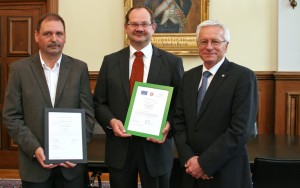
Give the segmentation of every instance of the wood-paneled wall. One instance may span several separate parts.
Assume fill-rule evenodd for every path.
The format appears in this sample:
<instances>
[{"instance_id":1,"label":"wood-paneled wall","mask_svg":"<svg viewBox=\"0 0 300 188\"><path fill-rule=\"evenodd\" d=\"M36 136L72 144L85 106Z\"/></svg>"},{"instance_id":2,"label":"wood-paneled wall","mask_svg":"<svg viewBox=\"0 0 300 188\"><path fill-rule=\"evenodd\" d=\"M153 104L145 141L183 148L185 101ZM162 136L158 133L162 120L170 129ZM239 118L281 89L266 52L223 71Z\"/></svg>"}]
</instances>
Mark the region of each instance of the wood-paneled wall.
<instances>
[{"instance_id":1,"label":"wood-paneled wall","mask_svg":"<svg viewBox=\"0 0 300 188\"><path fill-rule=\"evenodd\" d=\"M296 73L284 72L278 72L274 74L275 86L275 115L274 134L278 134L300 135L300 72Z\"/></svg>"},{"instance_id":2,"label":"wood-paneled wall","mask_svg":"<svg viewBox=\"0 0 300 188\"><path fill-rule=\"evenodd\" d=\"M257 77L258 81L259 103L257 118L257 122L258 132L260 134L266 134L273 133L274 131L274 114L275 98L275 94L274 90L275 86L273 72L256 72Z\"/></svg>"},{"instance_id":3,"label":"wood-paneled wall","mask_svg":"<svg viewBox=\"0 0 300 188\"><path fill-rule=\"evenodd\" d=\"M279 134L300 135L300 72L283 72L261 71L256 72L258 82L259 98L259 107L257 117L257 125L259 134ZM90 80L92 92L93 92L95 87L98 75L98 71L91 71L90 74Z\"/></svg>"}]
</instances>

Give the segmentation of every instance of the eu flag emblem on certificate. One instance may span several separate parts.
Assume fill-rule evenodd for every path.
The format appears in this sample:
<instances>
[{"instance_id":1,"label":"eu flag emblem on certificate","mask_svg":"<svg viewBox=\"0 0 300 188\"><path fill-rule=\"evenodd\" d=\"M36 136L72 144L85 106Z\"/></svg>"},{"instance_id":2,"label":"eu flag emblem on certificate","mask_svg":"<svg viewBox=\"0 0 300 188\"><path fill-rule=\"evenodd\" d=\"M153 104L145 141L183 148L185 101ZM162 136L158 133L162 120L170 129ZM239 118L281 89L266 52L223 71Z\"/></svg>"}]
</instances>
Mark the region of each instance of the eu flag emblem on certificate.
<instances>
[{"instance_id":1,"label":"eu flag emblem on certificate","mask_svg":"<svg viewBox=\"0 0 300 188\"><path fill-rule=\"evenodd\" d=\"M142 90L141 93L141 95L147 95L148 92L144 90Z\"/></svg>"}]
</instances>

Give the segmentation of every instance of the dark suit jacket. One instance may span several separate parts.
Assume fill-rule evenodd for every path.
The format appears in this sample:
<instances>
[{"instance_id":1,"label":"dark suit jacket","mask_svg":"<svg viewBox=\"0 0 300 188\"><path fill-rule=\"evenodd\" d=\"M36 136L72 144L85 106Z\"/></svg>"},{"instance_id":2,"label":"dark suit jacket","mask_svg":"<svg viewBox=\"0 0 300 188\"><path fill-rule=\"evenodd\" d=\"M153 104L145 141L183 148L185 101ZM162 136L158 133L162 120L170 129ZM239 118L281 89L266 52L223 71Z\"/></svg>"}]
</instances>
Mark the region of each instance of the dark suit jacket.
<instances>
[{"instance_id":1,"label":"dark suit jacket","mask_svg":"<svg viewBox=\"0 0 300 188\"><path fill-rule=\"evenodd\" d=\"M199 159L198 162L208 176L213 176L213 180L198 180L202 184L210 188L245 188L252 187L251 183L250 174L249 163L245 146L248 134L247 131L250 126L254 126L256 119L258 100L257 80L254 72L246 68L228 61L226 58L224 62L220 67L209 86L202 103L199 115L196 114L196 106L197 92L202 73L202 65L192 69L184 74L181 87L178 94L178 99L174 124L175 134L174 136L180 159L182 165L193 156L198 155ZM193 183L197 180L185 173L184 174L183 182L186 187L193 187Z\"/></svg>"},{"instance_id":2,"label":"dark suit jacket","mask_svg":"<svg viewBox=\"0 0 300 188\"><path fill-rule=\"evenodd\" d=\"M52 170L47 170L41 167L37 160L33 156L38 147L44 148L44 108L53 108L51 101L47 83L38 53L32 56L18 61L11 64L11 70L6 90L6 94L4 103L3 118L8 130L9 134L18 145L19 152L19 167L21 179L30 182L45 182L49 177ZM89 75L86 63L63 54L61 62L54 108L80 108L85 109L86 114L87 138L87 142L89 141L93 130L94 122L94 114L92 97L90 88ZM79 165L71 169L61 168L64 177L68 179L72 179L83 173L84 165Z\"/></svg>"},{"instance_id":3,"label":"dark suit jacket","mask_svg":"<svg viewBox=\"0 0 300 188\"><path fill-rule=\"evenodd\" d=\"M130 138L124 138L116 137L111 129L108 129L109 125L109 121L113 118L119 119L124 124L130 100L129 87L129 47L128 47L115 53L105 56L101 67L94 94L95 116L99 123L106 133L106 143L105 160L108 166L119 169L123 168L127 154ZM174 86L174 92L173 99L175 98L178 90L179 83L183 73L182 59L160 49L153 47L153 53L147 82L150 83L170 86ZM158 176L163 174L172 168L173 154L173 146L171 138L168 138L164 144L156 144L146 141L144 143L144 148L146 164L148 168L150 175L154 176ZM171 119L175 100L172 100L168 119L172 125Z\"/></svg>"}]
</instances>

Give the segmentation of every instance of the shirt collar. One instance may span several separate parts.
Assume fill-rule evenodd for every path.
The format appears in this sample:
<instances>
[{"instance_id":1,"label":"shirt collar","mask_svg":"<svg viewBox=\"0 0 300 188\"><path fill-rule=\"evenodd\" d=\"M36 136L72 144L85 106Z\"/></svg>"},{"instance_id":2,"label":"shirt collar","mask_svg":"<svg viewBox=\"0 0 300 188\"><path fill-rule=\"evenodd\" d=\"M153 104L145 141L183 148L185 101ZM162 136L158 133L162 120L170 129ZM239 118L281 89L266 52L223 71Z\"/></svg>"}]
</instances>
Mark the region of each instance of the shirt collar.
<instances>
[{"instance_id":1,"label":"shirt collar","mask_svg":"<svg viewBox=\"0 0 300 188\"><path fill-rule=\"evenodd\" d=\"M151 58L152 54L152 44L150 43L147 45L142 49L140 51L143 52L144 56L147 58ZM137 50L135 48L130 45L129 47L130 49L130 57L133 57L134 54Z\"/></svg>"},{"instance_id":2,"label":"shirt collar","mask_svg":"<svg viewBox=\"0 0 300 188\"><path fill-rule=\"evenodd\" d=\"M43 68L48 67L44 61L41 55L40 51L39 50L39 55L41 63L41 64ZM61 62L62 58L62 54L61 54L59 59L58 60L55 64L54 68L59 66Z\"/></svg>"},{"instance_id":3,"label":"shirt collar","mask_svg":"<svg viewBox=\"0 0 300 188\"><path fill-rule=\"evenodd\" d=\"M220 61L210 69L208 70L207 69L203 64L203 68L202 73L206 71L209 71L212 75L215 75L218 70L223 63L225 59L225 57L224 57L220 60L222 61Z\"/></svg>"}]
</instances>

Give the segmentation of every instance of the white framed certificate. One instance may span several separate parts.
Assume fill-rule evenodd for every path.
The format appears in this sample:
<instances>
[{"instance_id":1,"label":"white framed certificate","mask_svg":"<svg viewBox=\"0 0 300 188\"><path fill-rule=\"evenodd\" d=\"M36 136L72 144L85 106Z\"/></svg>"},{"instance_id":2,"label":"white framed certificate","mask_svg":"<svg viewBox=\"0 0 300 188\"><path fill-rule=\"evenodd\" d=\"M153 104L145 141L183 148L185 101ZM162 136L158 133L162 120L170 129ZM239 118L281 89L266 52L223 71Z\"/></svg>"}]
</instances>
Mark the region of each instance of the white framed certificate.
<instances>
[{"instance_id":1,"label":"white framed certificate","mask_svg":"<svg viewBox=\"0 0 300 188\"><path fill-rule=\"evenodd\" d=\"M85 109L74 109L52 108L47 108L44 110L45 114L45 154L46 158L45 163L50 164L63 163L67 161L74 163L87 163L86 133Z\"/></svg>"},{"instance_id":2,"label":"white framed certificate","mask_svg":"<svg viewBox=\"0 0 300 188\"><path fill-rule=\"evenodd\" d=\"M126 118L124 126L127 133L134 135L148 138L150 137L154 138L158 140L162 140L163 136L162 131L166 124L168 114L171 100L173 91L173 87L153 84L139 82L135 82L134 88L132 94L129 107Z\"/></svg>"}]
</instances>

